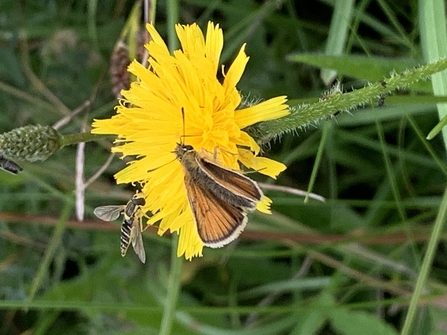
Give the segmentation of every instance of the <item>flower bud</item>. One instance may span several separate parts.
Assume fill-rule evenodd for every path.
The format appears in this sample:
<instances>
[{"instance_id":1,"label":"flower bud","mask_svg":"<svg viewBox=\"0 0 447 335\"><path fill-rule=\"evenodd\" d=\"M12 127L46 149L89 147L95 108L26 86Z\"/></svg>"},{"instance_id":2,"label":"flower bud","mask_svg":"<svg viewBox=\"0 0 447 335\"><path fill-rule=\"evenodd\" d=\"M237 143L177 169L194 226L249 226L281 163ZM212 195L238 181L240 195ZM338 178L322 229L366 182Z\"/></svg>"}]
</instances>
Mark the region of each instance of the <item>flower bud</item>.
<instances>
[{"instance_id":1,"label":"flower bud","mask_svg":"<svg viewBox=\"0 0 447 335\"><path fill-rule=\"evenodd\" d=\"M31 162L38 161L44 161L60 148L60 136L57 131L50 126L30 125L14 129L6 133L0 134L0 154L5 158L11 160L19 160Z\"/></svg>"}]
</instances>

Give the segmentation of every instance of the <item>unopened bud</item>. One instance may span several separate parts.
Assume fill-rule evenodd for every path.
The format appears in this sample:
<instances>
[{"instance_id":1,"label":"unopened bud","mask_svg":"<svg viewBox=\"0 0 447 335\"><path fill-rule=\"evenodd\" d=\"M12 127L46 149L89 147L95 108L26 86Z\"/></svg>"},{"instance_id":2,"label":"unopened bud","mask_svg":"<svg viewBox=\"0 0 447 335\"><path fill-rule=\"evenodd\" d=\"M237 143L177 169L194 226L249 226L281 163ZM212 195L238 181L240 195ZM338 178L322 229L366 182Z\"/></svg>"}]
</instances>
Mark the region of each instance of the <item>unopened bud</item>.
<instances>
[{"instance_id":1,"label":"unopened bud","mask_svg":"<svg viewBox=\"0 0 447 335\"><path fill-rule=\"evenodd\" d=\"M57 131L50 126L30 125L14 129L6 133L0 134L0 155L9 160L19 160L31 162L38 161L44 161L60 148L60 136Z\"/></svg>"}]
</instances>

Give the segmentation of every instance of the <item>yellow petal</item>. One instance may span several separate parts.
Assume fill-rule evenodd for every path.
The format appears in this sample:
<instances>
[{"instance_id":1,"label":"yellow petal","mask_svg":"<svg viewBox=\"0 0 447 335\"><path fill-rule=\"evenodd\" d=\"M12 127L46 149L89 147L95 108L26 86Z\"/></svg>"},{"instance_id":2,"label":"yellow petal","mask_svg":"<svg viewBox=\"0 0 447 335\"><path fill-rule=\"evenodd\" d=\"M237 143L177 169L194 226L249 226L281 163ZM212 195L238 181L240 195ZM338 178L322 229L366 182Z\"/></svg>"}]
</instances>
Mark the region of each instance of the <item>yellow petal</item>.
<instances>
[{"instance_id":1,"label":"yellow petal","mask_svg":"<svg viewBox=\"0 0 447 335\"><path fill-rule=\"evenodd\" d=\"M253 155L250 151L246 150L240 150L239 159L243 165L260 173L271 177L275 179L278 174L286 169L286 166L282 163L276 161L265 157L257 157Z\"/></svg>"},{"instance_id":2,"label":"yellow petal","mask_svg":"<svg viewBox=\"0 0 447 335\"><path fill-rule=\"evenodd\" d=\"M270 208L272 201L271 199L265 196L260 200L262 201L258 202L256 209L261 212L267 214L271 214L271 210Z\"/></svg>"},{"instance_id":3,"label":"yellow petal","mask_svg":"<svg viewBox=\"0 0 447 335\"><path fill-rule=\"evenodd\" d=\"M288 99L284 96L279 96L249 107L244 109L238 110L235 116L235 120L242 129L246 127L262 121L265 121L279 118L289 114L288 106L286 103Z\"/></svg>"},{"instance_id":4,"label":"yellow petal","mask_svg":"<svg viewBox=\"0 0 447 335\"><path fill-rule=\"evenodd\" d=\"M245 53L245 43L241 48L238 54L229 69L225 77L223 85L225 87L227 95L232 94L236 89L236 85L239 81L245 69L247 63L249 59Z\"/></svg>"}]
</instances>

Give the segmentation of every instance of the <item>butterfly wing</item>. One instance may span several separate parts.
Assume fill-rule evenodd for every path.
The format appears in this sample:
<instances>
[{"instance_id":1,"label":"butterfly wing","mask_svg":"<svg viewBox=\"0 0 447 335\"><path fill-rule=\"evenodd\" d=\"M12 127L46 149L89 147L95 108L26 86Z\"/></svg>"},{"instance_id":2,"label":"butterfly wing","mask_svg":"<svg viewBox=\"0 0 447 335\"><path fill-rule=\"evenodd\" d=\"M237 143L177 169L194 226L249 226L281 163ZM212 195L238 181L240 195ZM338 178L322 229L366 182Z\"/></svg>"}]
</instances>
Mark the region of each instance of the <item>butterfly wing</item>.
<instances>
[{"instance_id":1,"label":"butterfly wing","mask_svg":"<svg viewBox=\"0 0 447 335\"><path fill-rule=\"evenodd\" d=\"M224 200L236 206L245 208L249 210L253 210L256 208L256 204L261 200L263 193L254 181L240 173L220 166L203 158L198 157L197 162L201 168L200 171L207 175L210 180L215 182L213 183L208 183L211 191Z\"/></svg>"},{"instance_id":2,"label":"butterfly wing","mask_svg":"<svg viewBox=\"0 0 447 335\"><path fill-rule=\"evenodd\" d=\"M187 194L190 205L200 238L205 245L212 248L219 248L229 243L238 237L245 227L247 220L246 213L244 209L227 202L215 195L208 189L195 182L187 172L185 175L185 186L187 190Z\"/></svg>"}]
</instances>

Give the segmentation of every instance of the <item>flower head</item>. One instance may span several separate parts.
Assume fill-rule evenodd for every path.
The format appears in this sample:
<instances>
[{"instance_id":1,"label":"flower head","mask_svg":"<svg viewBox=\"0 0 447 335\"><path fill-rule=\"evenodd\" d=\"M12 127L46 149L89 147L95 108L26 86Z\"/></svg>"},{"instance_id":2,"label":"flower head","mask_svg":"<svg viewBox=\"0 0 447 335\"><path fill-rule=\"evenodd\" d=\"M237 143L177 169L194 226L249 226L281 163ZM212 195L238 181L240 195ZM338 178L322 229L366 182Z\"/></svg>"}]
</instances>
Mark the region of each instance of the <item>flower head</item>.
<instances>
[{"instance_id":1,"label":"flower head","mask_svg":"<svg viewBox=\"0 0 447 335\"><path fill-rule=\"evenodd\" d=\"M151 224L159 222L159 235L167 230L179 232L178 256L183 255L188 259L202 254L203 244L197 232L185 189L183 168L173 152L179 142L190 145L202 155L228 169L240 170L240 163L263 174L274 177L285 169L285 165L263 157L257 157L260 149L255 140L241 129L258 122L279 118L287 114L286 97L277 97L246 108L237 109L241 102L241 97L236 87L248 60L243 46L220 82L217 76L219 70L219 60L223 45L223 34L219 26L209 22L205 38L198 25L176 25L176 31L182 46L171 55L165 43L152 25L146 26L152 39L147 46L150 56L148 68L135 61L129 66L129 71L139 78L128 91L122 91L123 99L117 109L117 114L109 119L94 121L92 133L101 134L116 134L118 137L112 151L136 158L128 166L116 174L117 183L139 183L146 198L146 204L143 209L154 214L146 223ZM258 205L257 210L268 212L270 200L265 197Z\"/></svg>"}]
</instances>

